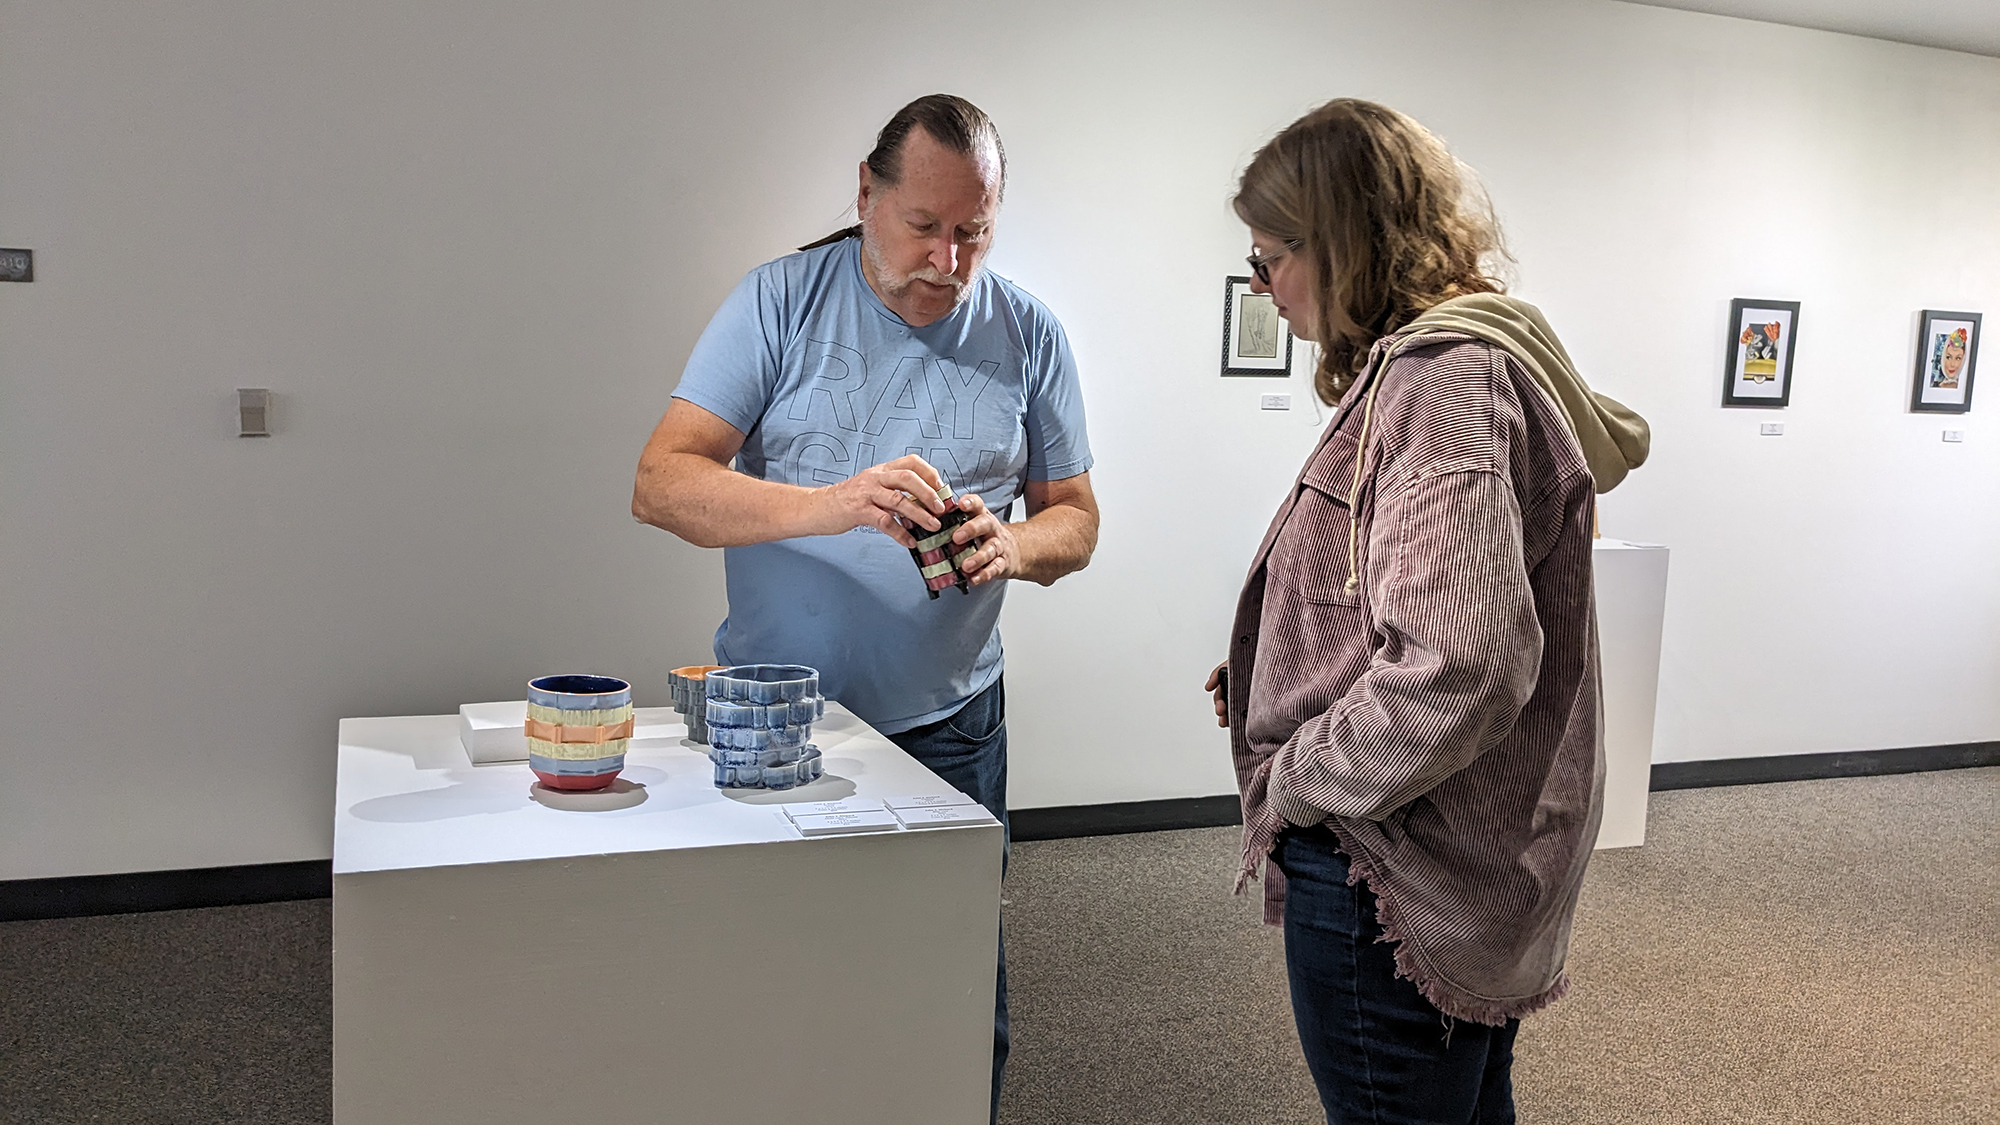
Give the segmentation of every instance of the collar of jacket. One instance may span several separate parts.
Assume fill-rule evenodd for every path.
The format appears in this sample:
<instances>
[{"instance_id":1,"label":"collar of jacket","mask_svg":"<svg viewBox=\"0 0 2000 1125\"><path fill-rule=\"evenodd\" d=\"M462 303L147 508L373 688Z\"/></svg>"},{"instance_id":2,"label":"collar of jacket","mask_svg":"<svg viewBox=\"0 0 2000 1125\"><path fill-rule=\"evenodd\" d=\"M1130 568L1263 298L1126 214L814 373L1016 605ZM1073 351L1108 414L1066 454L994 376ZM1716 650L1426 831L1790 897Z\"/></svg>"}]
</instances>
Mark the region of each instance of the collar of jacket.
<instances>
[{"instance_id":1,"label":"collar of jacket","mask_svg":"<svg viewBox=\"0 0 2000 1125\"><path fill-rule=\"evenodd\" d=\"M1284 526L1298 500L1304 479L1320 452L1357 408L1367 411L1372 405L1380 374L1391 356L1413 337L1400 335L1381 338L1372 346L1368 362L1336 406L1330 420L1303 465L1252 562L1251 573L1263 566L1276 540L1278 531ZM1363 475L1358 471L1368 455L1365 432L1356 450L1357 484ZM1357 573L1350 564L1349 575ZM1351 490L1349 500L1352 507L1353 497Z\"/></svg>"}]
</instances>

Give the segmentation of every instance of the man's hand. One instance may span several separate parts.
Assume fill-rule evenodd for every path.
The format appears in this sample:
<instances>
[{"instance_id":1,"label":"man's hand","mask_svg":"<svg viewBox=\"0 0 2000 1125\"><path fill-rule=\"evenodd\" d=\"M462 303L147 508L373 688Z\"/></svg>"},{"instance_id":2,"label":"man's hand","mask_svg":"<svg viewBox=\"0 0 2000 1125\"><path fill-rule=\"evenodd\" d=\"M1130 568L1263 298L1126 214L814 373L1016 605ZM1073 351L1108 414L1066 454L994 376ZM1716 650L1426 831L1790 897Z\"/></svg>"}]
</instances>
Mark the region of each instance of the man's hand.
<instances>
[{"instance_id":1,"label":"man's hand","mask_svg":"<svg viewBox=\"0 0 2000 1125\"><path fill-rule=\"evenodd\" d=\"M1213 669L1203 688L1211 693L1219 727L1228 728L1227 661Z\"/></svg>"},{"instance_id":2,"label":"man's hand","mask_svg":"<svg viewBox=\"0 0 2000 1125\"><path fill-rule=\"evenodd\" d=\"M936 470L919 456L909 455L861 471L843 481L812 490L817 513L812 534L839 534L864 525L880 530L908 549L917 543L909 528L913 526L934 533L941 525L936 514L945 510L935 494L942 480Z\"/></svg>"},{"instance_id":3,"label":"man's hand","mask_svg":"<svg viewBox=\"0 0 2000 1125\"><path fill-rule=\"evenodd\" d=\"M969 493L956 497L959 505L970 517L954 534L955 551L977 538L984 541L961 567L973 586L1006 579L1031 581L1045 586L1087 565L1096 545L1098 521L1097 507L1087 472L1054 481L1027 481L1022 493L1027 519L1010 524L988 509L981 496Z\"/></svg>"},{"instance_id":4,"label":"man's hand","mask_svg":"<svg viewBox=\"0 0 2000 1125\"><path fill-rule=\"evenodd\" d=\"M958 498L958 504L970 517L953 535L954 548L961 548L976 539L985 540L973 555L959 565L973 587L1013 576L1020 571L1021 556L1020 545L1010 526L987 508L982 498L975 494L966 494Z\"/></svg>"},{"instance_id":5,"label":"man's hand","mask_svg":"<svg viewBox=\"0 0 2000 1125\"><path fill-rule=\"evenodd\" d=\"M729 468L745 442L745 434L720 417L688 401L675 398L643 452L634 481L633 516L703 548L741 546L809 535L838 535L863 525L877 528L907 547L916 541L897 518L909 520L926 535L941 525L934 514L944 510L935 493L942 479L933 467L914 454L869 468L838 484L815 488L758 479Z\"/></svg>"}]
</instances>

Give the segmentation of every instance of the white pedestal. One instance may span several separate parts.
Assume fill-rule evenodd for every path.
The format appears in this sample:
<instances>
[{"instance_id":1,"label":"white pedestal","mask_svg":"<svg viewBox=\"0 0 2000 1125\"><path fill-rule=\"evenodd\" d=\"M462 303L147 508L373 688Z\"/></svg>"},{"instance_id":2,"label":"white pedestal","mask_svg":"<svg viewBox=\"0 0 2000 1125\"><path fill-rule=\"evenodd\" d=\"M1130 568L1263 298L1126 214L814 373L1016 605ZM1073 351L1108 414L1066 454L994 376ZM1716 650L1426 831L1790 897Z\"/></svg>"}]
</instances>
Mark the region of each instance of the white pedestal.
<instances>
[{"instance_id":1,"label":"white pedestal","mask_svg":"<svg viewBox=\"0 0 2000 1125\"><path fill-rule=\"evenodd\" d=\"M525 764L473 766L459 743L459 716L345 719L340 729L334 868L334 1102L337 1125L545 1122L985 1122L988 1114L1001 840L999 825L804 838L775 806L789 802L952 793L950 787L852 715L830 703L814 738L827 759L822 781L782 793L715 790L707 757L681 744L685 729L669 709L641 709L626 770L611 792L563 795L538 788Z\"/></svg>"},{"instance_id":2,"label":"white pedestal","mask_svg":"<svg viewBox=\"0 0 2000 1125\"><path fill-rule=\"evenodd\" d=\"M1594 548L1595 585L1603 692L1606 761L1605 806L1596 848L1637 846L1644 843L1669 552L1665 547L1600 538Z\"/></svg>"}]
</instances>

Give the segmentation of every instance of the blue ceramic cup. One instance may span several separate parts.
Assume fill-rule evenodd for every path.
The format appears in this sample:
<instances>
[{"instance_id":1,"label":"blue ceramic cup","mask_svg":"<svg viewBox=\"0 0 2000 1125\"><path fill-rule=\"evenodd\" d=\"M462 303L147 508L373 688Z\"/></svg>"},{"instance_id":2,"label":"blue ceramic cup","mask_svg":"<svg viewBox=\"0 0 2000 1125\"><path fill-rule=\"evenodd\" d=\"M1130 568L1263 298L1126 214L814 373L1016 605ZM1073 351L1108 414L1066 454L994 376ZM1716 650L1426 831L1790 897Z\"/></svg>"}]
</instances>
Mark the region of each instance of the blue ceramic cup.
<instances>
[{"instance_id":1,"label":"blue ceramic cup","mask_svg":"<svg viewBox=\"0 0 2000 1125\"><path fill-rule=\"evenodd\" d=\"M710 671L703 680L715 785L725 788L787 789L817 780L823 771L818 750L809 742L812 722L824 714L817 670L801 665L760 664L727 667Z\"/></svg>"}]
</instances>

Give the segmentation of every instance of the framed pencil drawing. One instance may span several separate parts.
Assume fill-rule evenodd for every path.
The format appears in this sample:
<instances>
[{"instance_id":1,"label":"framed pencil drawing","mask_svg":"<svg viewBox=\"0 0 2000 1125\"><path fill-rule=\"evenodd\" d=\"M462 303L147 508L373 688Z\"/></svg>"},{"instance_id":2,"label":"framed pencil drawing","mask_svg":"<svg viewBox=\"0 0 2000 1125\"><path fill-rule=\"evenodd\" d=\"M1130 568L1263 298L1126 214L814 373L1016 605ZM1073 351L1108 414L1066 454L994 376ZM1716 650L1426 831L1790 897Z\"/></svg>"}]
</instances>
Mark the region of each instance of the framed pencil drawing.
<instances>
[{"instance_id":1,"label":"framed pencil drawing","mask_svg":"<svg viewBox=\"0 0 2000 1125\"><path fill-rule=\"evenodd\" d=\"M1294 337L1278 312L1272 296L1251 292L1249 276L1230 276L1226 278L1223 314L1222 376L1289 377Z\"/></svg>"},{"instance_id":2,"label":"framed pencil drawing","mask_svg":"<svg viewBox=\"0 0 2000 1125\"><path fill-rule=\"evenodd\" d=\"M1729 406L1785 407L1789 404L1800 302L1744 299L1732 300L1722 405Z\"/></svg>"},{"instance_id":3,"label":"framed pencil drawing","mask_svg":"<svg viewBox=\"0 0 2000 1125\"><path fill-rule=\"evenodd\" d=\"M1978 313L1923 310L1921 315L1910 409L1914 412L1965 413L1970 410L1975 363L1982 318Z\"/></svg>"}]
</instances>

